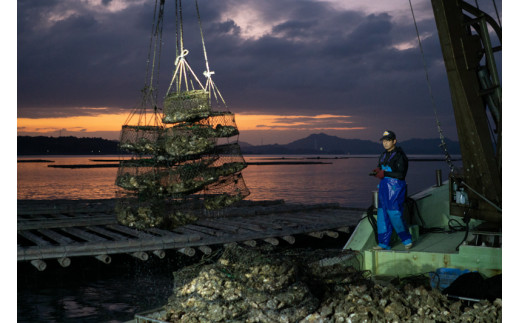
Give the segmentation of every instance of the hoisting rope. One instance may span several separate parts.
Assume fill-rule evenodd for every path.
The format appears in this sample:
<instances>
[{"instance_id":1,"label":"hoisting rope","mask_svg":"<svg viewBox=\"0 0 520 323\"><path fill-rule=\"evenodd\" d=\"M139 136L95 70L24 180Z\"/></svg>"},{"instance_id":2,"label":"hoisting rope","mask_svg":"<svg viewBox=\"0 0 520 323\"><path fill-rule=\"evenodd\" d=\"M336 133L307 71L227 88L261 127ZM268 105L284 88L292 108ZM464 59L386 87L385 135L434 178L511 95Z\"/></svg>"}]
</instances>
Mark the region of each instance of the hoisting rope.
<instances>
[{"instance_id":1,"label":"hoisting rope","mask_svg":"<svg viewBox=\"0 0 520 323\"><path fill-rule=\"evenodd\" d=\"M213 81L211 77L212 74L216 74L210 70L209 65L204 39L202 25L199 11L198 2L199 1L195 0L196 9L199 26L201 37L203 51L206 65L206 70L202 73L207 79L206 81L205 90L213 94L217 102L220 97L225 107L228 108L220 92Z\"/></svg>"},{"instance_id":2,"label":"hoisting rope","mask_svg":"<svg viewBox=\"0 0 520 323\"><path fill-rule=\"evenodd\" d=\"M440 146L443 150L445 155L445 159L450 169L451 174L455 171L455 167L453 164L450 154L449 154L443 133L438 116L437 111L436 105L434 99L431 85L427 68L425 57L415 16L411 0L409 0L410 7L415 27L416 33L418 40L423 66L425 73L429 91L429 93L433 109L436 121L436 123L440 138L441 142Z\"/></svg>"},{"instance_id":3,"label":"hoisting rope","mask_svg":"<svg viewBox=\"0 0 520 323\"><path fill-rule=\"evenodd\" d=\"M446 160L450 168L450 171L453 172L455 168L451 160L451 158L447 150L447 148L442 131L438 117L435 104L433 97L432 91L425 60L424 56L424 52L422 46L416 21L412 5L411 0L409 2L414 23L419 44L422 59L427 81L431 99L433 107L437 125L441 141L441 145L443 149L445 154ZM501 208L486 198L481 194L471 187L466 183L463 180L462 183L465 186L478 196L498 210L500 212L502 212Z\"/></svg>"},{"instance_id":4,"label":"hoisting rope","mask_svg":"<svg viewBox=\"0 0 520 323\"><path fill-rule=\"evenodd\" d=\"M177 51L177 55L175 61L175 65L176 67L166 94L167 95L169 94L174 83L176 83L176 88L177 92L181 92L183 88L183 83L187 92L190 88L190 84L188 81L188 71L190 72L192 77L196 80L201 89L204 89L204 87L195 74L187 62L186 57L189 52L187 49L184 49L183 36L182 6L181 0L176 0L176 5L177 37L177 42L178 46ZM191 84L192 89L195 87Z\"/></svg>"},{"instance_id":5,"label":"hoisting rope","mask_svg":"<svg viewBox=\"0 0 520 323\"><path fill-rule=\"evenodd\" d=\"M494 7L498 22L499 26L502 27L501 24L500 16L499 15L495 1L496 0L493 0L493 3Z\"/></svg>"},{"instance_id":6,"label":"hoisting rope","mask_svg":"<svg viewBox=\"0 0 520 323\"><path fill-rule=\"evenodd\" d=\"M160 65L160 57L162 46L162 34L163 24L164 6L165 0L161 0L158 7L158 1L156 0L154 10L152 28L150 35L150 39L148 52L146 73L145 75L144 86L142 90L142 96L140 105L131 112L124 123L127 126L138 111L138 117L137 126L148 126L147 114L146 116L148 106L153 107L153 125L155 126L159 125L159 118L157 114L157 108L156 104L157 100L156 87L158 85ZM155 80L156 86L154 86L154 76L157 72L157 76ZM156 60L158 61L158 65L156 69L155 65Z\"/></svg>"}]
</instances>

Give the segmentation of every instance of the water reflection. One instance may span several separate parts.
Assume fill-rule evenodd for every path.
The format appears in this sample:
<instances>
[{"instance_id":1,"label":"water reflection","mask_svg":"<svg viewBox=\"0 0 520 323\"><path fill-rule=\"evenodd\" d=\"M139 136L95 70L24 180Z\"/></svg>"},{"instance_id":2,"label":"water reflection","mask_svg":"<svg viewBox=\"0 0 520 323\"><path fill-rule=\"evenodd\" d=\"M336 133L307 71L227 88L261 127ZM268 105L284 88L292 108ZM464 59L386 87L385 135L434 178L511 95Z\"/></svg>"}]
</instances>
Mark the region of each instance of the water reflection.
<instances>
[{"instance_id":1,"label":"water reflection","mask_svg":"<svg viewBox=\"0 0 520 323\"><path fill-rule=\"evenodd\" d=\"M48 167L48 165L87 164L97 164L91 160L92 158L110 160L118 157L85 157L75 156L71 157L53 156L45 156L44 159L55 161L52 163L17 163L17 193L18 199L102 199L115 197L116 187L114 183L117 172L117 168L90 168L78 169L56 168ZM27 158L18 158L21 159L35 159L39 158L39 156Z\"/></svg>"},{"instance_id":2,"label":"water reflection","mask_svg":"<svg viewBox=\"0 0 520 323\"><path fill-rule=\"evenodd\" d=\"M306 203L339 203L346 206L365 207L371 202L371 192L377 188L377 180L368 176L368 172L376 166L377 160L375 156L368 158L324 158L311 160L324 162L324 164L280 165L249 165L242 173L251 194L247 199L258 200L283 199L287 202ZM50 164L96 164L90 159L113 160L118 156L91 157L79 156L45 156L44 159L53 160L55 163L18 163L18 184L17 191L18 199L100 199L116 197L117 187L114 183L118 168L95 168L73 169L46 167ZM445 162L439 161L430 161L426 162L410 162L407 180L409 193L413 193L435 184L435 169L442 169L445 180L449 170ZM267 156L245 156L246 161L251 162L266 161ZM39 157L19 158L20 159L34 159ZM296 160L309 161L301 158ZM293 156L290 161L295 161Z\"/></svg>"},{"instance_id":3,"label":"water reflection","mask_svg":"<svg viewBox=\"0 0 520 323\"><path fill-rule=\"evenodd\" d=\"M49 262L49 267L43 272L38 272L29 264L24 263L18 265L17 304L18 308L17 312L18 322L124 322L133 318L135 313L145 311L163 305L171 294L173 287L172 272L181 266L194 260L184 258L172 253L166 259L160 260L152 258L145 262L122 256L115 258L113 263L109 265L103 264L92 258L75 258L69 268L61 268L56 264Z\"/></svg>"},{"instance_id":4,"label":"water reflection","mask_svg":"<svg viewBox=\"0 0 520 323\"><path fill-rule=\"evenodd\" d=\"M172 272L183 264L173 252L160 262L154 262L154 256L146 262L114 259L111 265L105 265L94 259L73 259L71 267L61 268L56 262L49 262L48 267L44 272L39 272L27 263L18 264L18 321L26 322L119 322L131 319L135 313L151 309L165 304L173 288ZM242 173L251 193L249 200L260 200L283 199L287 202L312 203L326 203L335 202L345 206L368 207L371 201L371 192L376 189L378 181L367 173L377 165L377 158L320 159L329 164L303 165L250 165ZM82 199L113 198L117 188L114 184L117 168L64 169L47 167L48 163L18 163L18 199ZM449 171L445 162L410 162L407 179L409 192L413 193L435 184L435 169L442 169L445 180ZM92 163L92 157L45 157L54 160L56 164L81 164ZM246 161L258 161L258 157L246 155ZM100 159L115 159L112 157L94 157Z\"/></svg>"}]
</instances>

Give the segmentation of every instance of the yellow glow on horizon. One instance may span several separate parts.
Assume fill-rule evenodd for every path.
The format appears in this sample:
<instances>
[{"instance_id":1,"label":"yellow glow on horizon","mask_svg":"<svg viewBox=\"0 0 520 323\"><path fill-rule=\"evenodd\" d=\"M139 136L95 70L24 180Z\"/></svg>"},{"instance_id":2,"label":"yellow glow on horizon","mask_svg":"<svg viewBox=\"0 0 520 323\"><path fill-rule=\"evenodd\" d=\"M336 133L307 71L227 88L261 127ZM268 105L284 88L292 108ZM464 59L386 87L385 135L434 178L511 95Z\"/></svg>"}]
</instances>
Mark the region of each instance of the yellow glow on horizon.
<instances>
[{"instance_id":1,"label":"yellow glow on horizon","mask_svg":"<svg viewBox=\"0 0 520 323\"><path fill-rule=\"evenodd\" d=\"M352 126L348 120L351 116L340 115L324 114L312 116L288 116L269 114L264 115L260 114L235 114L235 120L240 131L257 130L262 130L266 131L275 130L343 130L364 129L364 127ZM128 113L120 114L101 114L93 116L81 116L54 118L17 118L19 132L39 132L44 133L64 129L68 131L82 131L86 132L105 131L120 131L122 126L128 118ZM329 126L326 122L322 124L321 121L333 121Z\"/></svg>"},{"instance_id":2,"label":"yellow glow on horizon","mask_svg":"<svg viewBox=\"0 0 520 323\"><path fill-rule=\"evenodd\" d=\"M235 118L239 131L256 130L311 130L315 129L326 130L342 130L365 129L365 127L355 127L351 126L349 121L344 121L352 116L340 115L324 114L312 116L293 116L271 115L260 115L236 114ZM319 123L324 119L326 119L334 121L335 125L325 125Z\"/></svg>"},{"instance_id":3,"label":"yellow glow on horizon","mask_svg":"<svg viewBox=\"0 0 520 323\"><path fill-rule=\"evenodd\" d=\"M19 118L17 119L19 131L28 132L45 132L54 130L65 129L72 131L80 131L82 128L89 132L98 131L119 131L126 120L128 116L128 112L123 114L101 114L93 116L80 116L56 118L39 118L35 119L31 118Z\"/></svg>"}]
</instances>

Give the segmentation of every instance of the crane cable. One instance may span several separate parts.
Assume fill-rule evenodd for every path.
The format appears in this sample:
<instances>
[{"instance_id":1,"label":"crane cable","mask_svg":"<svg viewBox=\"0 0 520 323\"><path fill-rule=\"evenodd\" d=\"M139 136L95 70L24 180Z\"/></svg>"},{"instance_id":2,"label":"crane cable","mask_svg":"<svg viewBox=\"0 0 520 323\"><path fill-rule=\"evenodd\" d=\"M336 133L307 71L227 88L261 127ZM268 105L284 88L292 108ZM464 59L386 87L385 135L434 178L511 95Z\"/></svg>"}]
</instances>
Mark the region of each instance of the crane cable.
<instances>
[{"instance_id":1,"label":"crane cable","mask_svg":"<svg viewBox=\"0 0 520 323\"><path fill-rule=\"evenodd\" d=\"M182 7L182 0L176 0L176 4L177 40L177 54L175 62L176 67L166 94L167 95L170 93L173 83L176 82L176 88L177 92L181 92L182 88L183 80L185 85L186 91L189 91L190 84L188 81L187 72L189 71L194 79L196 80L200 88L204 89L204 87L195 74L187 62L186 57L190 51L184 48L183 35ZM194 89L193 83L191 81L191 87Z\"/></svg>"},{"instance_id":2,"label":"crane cable","mask_svg":"<svg viewBox=\"0 0 520 323\"><path fill-rule=\"evenodd\" d=\"M424 71L425 71L426 79L428 85L429 93L434 113L437 127L439 134L441 142L440 147L442 147L445 157L447 163L450 169L451 174L455 171L455 167L453 164L450 154L449 154L443 133L438 116L437 111L436 105L434 99L431 85L427 68L425 57L415 16L411 0L409 0L409 3L414 23L422 60Z\"/></svg>"},{"instance_id":3,"label":"crane cable","mask_svg":"<svg viewBox=\"0 0 520 323\"><path fill-rule=\"evenodd\" d=\"M208 58L204 40L202 25L199 11L198 2L199 1L195 0L196 9L199 26L201 37L202 45L206 66L206 70L203 74L207 79L205 90L213 94L216 100L221 99L225 107L227 108L225 101L220 92L213 81L211 75L215 73L210 70Z\"/></svg>"},{"instance_id":4,"label":"crane cable","mask_svg":"<svg viewBox=\"0 0 520 323\"><path fill-rule=\"evenodd\" d=\"M124 122L124 125L128 125L135 114L139 109L139 115L137 125L147 125L146 114L147 104L149 103L154 109L154 124L156 127L159 123L159 118L157 115L157 108L156 104L157 100L156 93L154 98L154 74L157 73L156 83L158 87L160 57L162 46L162 32L164 8L165 0L160 0L159 11L158 8L158 0L156 0L154 10L152 27L149 44L147 61L147 65L144 83L144 87L142 91L142 96L140 106L132 111ZM156 69L155 65L156 57L158 61L158 65ZM157 48L159 43L159 50Z\"/></svg>"}]
</instances>

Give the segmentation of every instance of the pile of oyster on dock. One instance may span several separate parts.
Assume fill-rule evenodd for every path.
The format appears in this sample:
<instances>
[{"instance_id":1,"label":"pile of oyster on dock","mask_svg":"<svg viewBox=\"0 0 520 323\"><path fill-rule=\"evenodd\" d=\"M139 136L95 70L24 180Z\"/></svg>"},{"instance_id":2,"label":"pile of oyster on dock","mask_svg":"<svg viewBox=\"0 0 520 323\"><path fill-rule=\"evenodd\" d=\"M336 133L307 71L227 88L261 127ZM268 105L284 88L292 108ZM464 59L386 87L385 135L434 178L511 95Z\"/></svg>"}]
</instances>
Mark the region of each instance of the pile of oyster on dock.
<instances>
[{"instance_id":1,"label":"pile of oyster on dock","mask_svg":"<svg viewBox=\"0 0 520 323\"><path fill-rule=\"evenodd\" d=\"M351 262L334 261L331 265L319 260L328 257L339 259L347 255L338 250L275 250L269 247L253 249L238 246L226 247L221 257L215 262L186 267L173 273L175 286L172 294L162 311L153 313L148 316L153 319L170 322L356 322L501 322L502 312L501 298L491 302L487 300L471 304L450 299L437 290L432 290L425 281L415 280L395 286L388 282L376 281L366 272L356 270Z\"/></svg>"}]
</instances>

